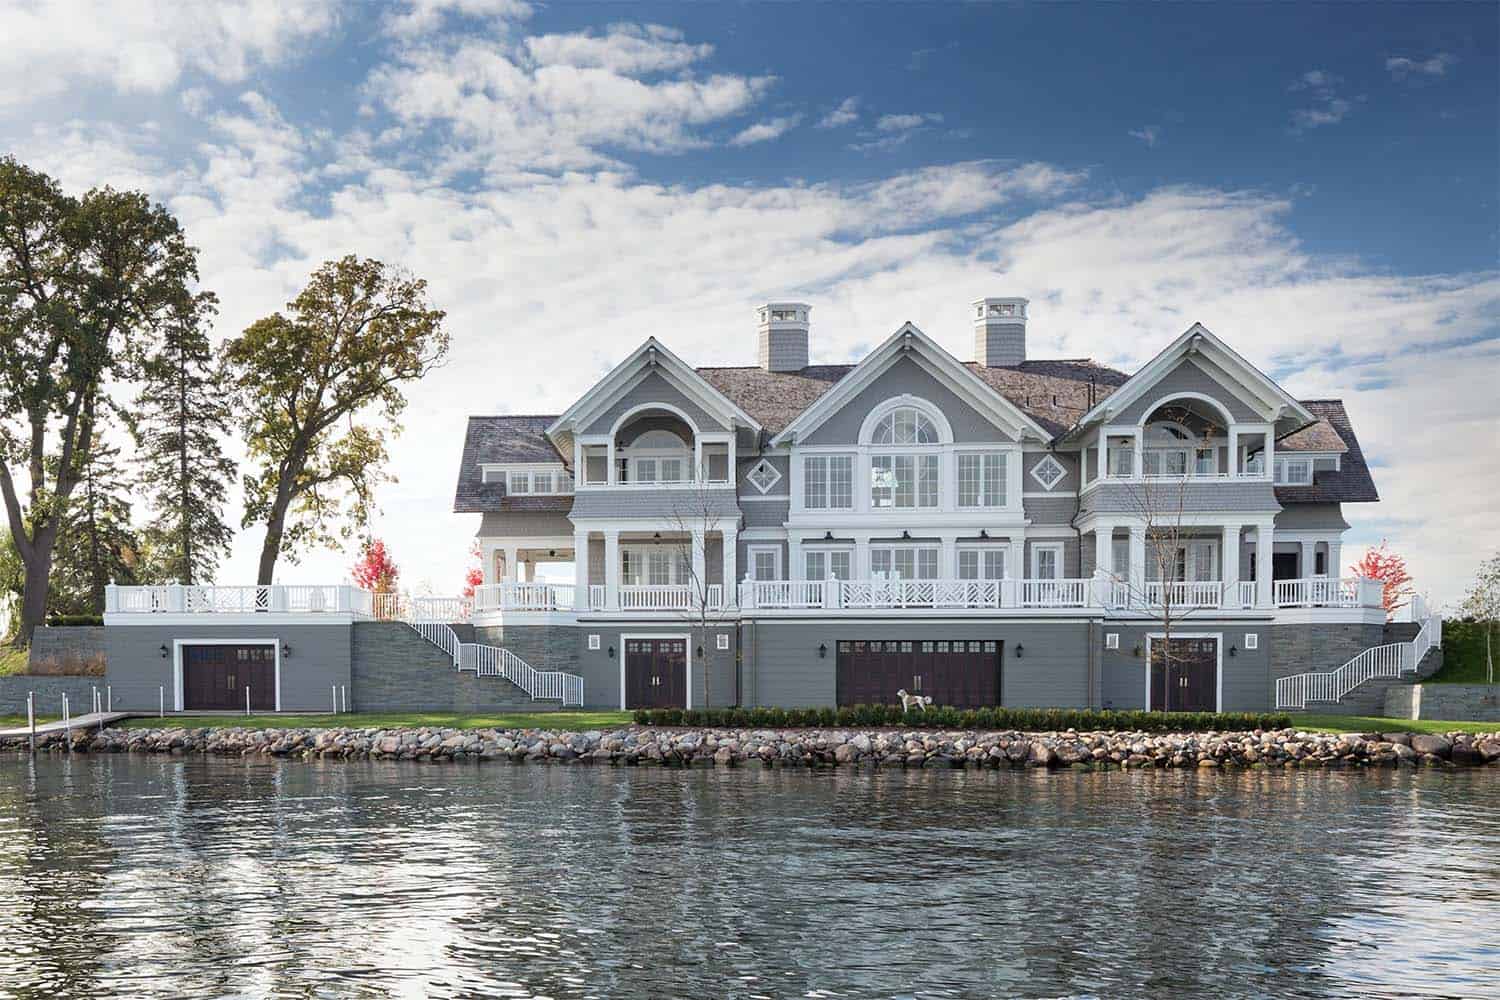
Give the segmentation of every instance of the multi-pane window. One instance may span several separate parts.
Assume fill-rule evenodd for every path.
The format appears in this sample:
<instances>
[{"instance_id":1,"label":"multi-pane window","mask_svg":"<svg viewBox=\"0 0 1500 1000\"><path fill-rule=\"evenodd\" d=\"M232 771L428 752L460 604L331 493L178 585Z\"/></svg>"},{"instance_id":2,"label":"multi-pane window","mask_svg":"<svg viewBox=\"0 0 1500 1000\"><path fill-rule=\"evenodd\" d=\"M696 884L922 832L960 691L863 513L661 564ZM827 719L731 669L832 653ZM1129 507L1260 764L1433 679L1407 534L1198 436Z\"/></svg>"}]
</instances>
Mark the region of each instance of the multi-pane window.
<instances>
[{"instance_id":1,"label":"multi-pane window","mask_svg":"<svg viewBox=\"0 0 1500 1000\"><path fill-rule=\"evenodd\" d=\"M958 577L964 580L999 580L1004 578L1005 558L1005 550L998 548L972 548L958 550Z\"/></svg>"},{"instance_id":2,"label":"multi-pane window","mask_svg":"<svg viewBox=\"0 0 1500 1000\"><path fill-rule=\"evenodd\" d=\"M875 547L870 550L872 575L878 579L937 579L938 551L933 547L898 546L894 547Z\"/></svg>"},{"instance_id":3,"label":"multi-pane window","mask_svg":"<svg viewBox=\"0 0 1500 1000\"><path fill-rule=\"evenodd\" d=\"M829 579L846 580L850 579L851 559L851 552L847 550L824 550L810 550L805 553L805 578L809 580L820 580Z\"/></svg>"},{"instance_id":4,"label":"multi-pane window","mask_svg":"<svg viewBox=\"0 0 1500 1000\"><path fill-rule=\"evenodd\" d=\"M780 579L780 553L779 548L767 548L752 548L749 553L753 578L757 581L773 581Z\"/></svg>"},{"instance_id":5,"label":"multi-pane window","mask_svg":"<svg viewBox=\"0 0 1500 1000\"><path fill-rule=\"evenodd\" d=\"M1049 580L1061 578L1061 557L1062 553L1060 545L1038 545L1033 548L1033 575L1036 579Z\"/></svg>"},{"instance_id":6,"label":"multi-pane window","mask_svg":"<svg viewBox=\"0 0 1500 1000\"><path fill-rule=\"evenodd\" d=\"M1310 485L1313 477L1313 464L1311 458L1276 458L1274 462L1275 483L1282 485Z\"/></svg>"},{"instance_id":7,"label":"multi-pane window","mask_svg":"<svg viewBox=\"0 0 1500 1000\"><path fill-rule=\"evenodd\" d=\"M521 472L513 472L509 474L507 490L512 494L526 494L530 492L531 478L529 473Z\"/></svg>"},{"instance_id":8,"label":"multi-pane window","mask_svg":"<svg viewBox=\"0 0 1500 1000\"><path fill-rule=\"evenodd\" d=\"M533 491L537 493L548 494L553 493L553 475L549 472L538 472L533 474L532 481Z\"/></svg>"},{"instance_id":9,"label":"multi-pane window","mask_svg":"<svg viewBox=\"0 0 1500 1000\"><path fill-rule=\"evenodd\" d=\"M1108 461L1108 472L1111 477L1129 477L1133 475L1134 461L1133 445L1127 442L1111 442Z\"/></svg>"},{"instance_id":10,"label":"multi-pane window","mask_svg":"<svg viewBox=\"0 0 1500 1000\"><path fill-rule=\"evenodd\" d=\"M872 444L878 445L925 444L939 444L939 436L935 425L924 413L912 407L899 407L882 417L872 433Z\"/></svg>"},{"instance_id":11,"label":"multi-pane window","mask_svg":"<svg viewBox=\"0 0 1500 1000\"><path fill-rule=\"evenodd\" d=\"M853 504L852 489L853 456L848 455L806 456L804 460L804 507L808 509L851 509Z\"/></svg>"},{"instance_id":12,"label":"multi-pane window","mask_svg":"<svg viewBox=\"0 0 1500 1000\"><path fill-rule=\"evenodd\" d=\"M879 509L936 508L939 500L939 457L935 455L892 455L876 456L871 459L871 507Z\"/></svg>"},{"instance_id":13,"label":"multi-pane window","mask_svg":"<svg viewBox=\"0 0 1500 1000\"><path fill-rule=\"evenodd\" d=\"M959 507L999 507L1005 505L1006 456L1002 453L985 453L981 454L962 454L958 456Z\"/></svg>"}]
</instances>

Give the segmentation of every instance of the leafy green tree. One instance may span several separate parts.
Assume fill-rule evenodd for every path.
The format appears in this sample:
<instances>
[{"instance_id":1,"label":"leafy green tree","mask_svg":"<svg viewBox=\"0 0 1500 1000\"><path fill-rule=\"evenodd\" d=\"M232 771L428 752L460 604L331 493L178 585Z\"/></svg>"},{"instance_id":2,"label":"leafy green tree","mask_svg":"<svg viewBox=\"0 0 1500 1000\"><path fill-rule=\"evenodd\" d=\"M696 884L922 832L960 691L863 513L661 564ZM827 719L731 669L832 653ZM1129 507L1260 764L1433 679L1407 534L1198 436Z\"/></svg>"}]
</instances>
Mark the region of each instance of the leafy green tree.
<instances>
[{"instance_id":1,"label":"leafy green tree","mask_svg":"<svg viewBox=\"0 0 1500 1000\"><path fill-rule=\"evenodd\" d=\"M140 193L97 188L77 198L65 195L53 179L8 157L0 158L0 487L13 544L24 568L24 591L14 643L24 647L44 616L54 551L70 497L81 481L96 440L95 414L103 388L112 378L132 379L159 319L197 276L195 255L174 217Z\"/></svg>"},{"instance_id":2,"label":"leafy green tree","mask_svg":"<svg viewBox=\"0 0 1500 1000\"><path fill-rule=\"evenodd\" d=\"M53 562L47 611L57 615L101 615L104 610L105 586L111 582L127 584L136 582L141 560L141 541L131 525L132 499L137 484L122 465L120 448L109 441L107 422L101 418L96 421L96 439L83 466L80 482L65 506Z\"/></svg>"},{"instance_id":3,"label":"leafy green tree","mask_svg":"<svg viewBox=\"0 0 1500 1000\"><path fill-rule=\"evenodd\" d=\"M0 641L8 641L11 637L11 630L19 624L16 614L23 592L25 568L7 530L0 528Z\"/></svg>"},{"instance_id":4,"label":"leafy green tree","mask_svg":"<svg viewBox=\"0 0 1500 1000\"><path fill-rule=\"evenodd\" d=\"M1500 624L1500 552L1481 564L1474 585L1465 599L1461 609L1463 613L1473 618L1484 633L1487 683L1494 684L1494 635Z\"/></svg>"},{"instance_id":5,"label":"leafy green tree","mask_svg":"<svg viewBox=\"0 0 1500 1000\"><path fill-rule=\"evenodd\" d=\"M236 473L236 464L223 453L221 442L229 435L230 411L227 374L216 358L206 332L218 308L214 294L205 292L176 301L163 322L161 347L145 362L143 386L136 400L135 435L152 514L144 530L152 578L192 584L212 578L234 535L223 515L229 485Z\"/></svg>"},{"instance_id":6,"label":"leafy green tree","mask_svg":"<svg viewBox=\"0 0 1500 1000\"><path fill-rule=\"evenodd\" d=\"M280 554L294 561L299 551L314 545L334 546L368 524L375 486L385 479L386 433L400 433L398 418L406 404L401 385L420 378L445 357L450 341L442 326L445 313L428 307L425 282L375 261L349 256L323 264L283 313L259 319L225 347L225 355L233 370L248 453L257 468L245 477L245 528L260 522L267 528L258 568L258 583L271 584Z\"/></svg>"}]
</instances>

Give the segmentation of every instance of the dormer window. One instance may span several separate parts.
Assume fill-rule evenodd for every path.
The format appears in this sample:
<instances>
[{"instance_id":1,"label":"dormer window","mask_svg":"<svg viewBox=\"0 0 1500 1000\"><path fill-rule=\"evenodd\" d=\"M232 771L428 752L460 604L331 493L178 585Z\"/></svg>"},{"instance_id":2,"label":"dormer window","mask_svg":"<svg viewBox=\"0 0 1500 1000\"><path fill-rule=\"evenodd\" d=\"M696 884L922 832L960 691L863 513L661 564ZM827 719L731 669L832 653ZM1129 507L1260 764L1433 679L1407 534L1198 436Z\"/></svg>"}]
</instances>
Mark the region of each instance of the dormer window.
<instances>
[{"instance_id":1,"label":"dormer window","mask_svg":"<svg viewBox=\"0 0 1500 1000\"><path fill-rule=\"evenodd\" d=\"M1274 459L1275 485L1310 485L1313 480L1313 463L1311 458L1279 458Z\"/></svg>"},{"instance_id":2,"label":"dormer window","mask_svg":"<svg viewBox=\"0 0 1500 1000\"><path fill-rule=\"evenodd\" d=\"M533 466L524 467L486 466L482 469L482 480L487 483L505 483L505 493L510 496L553 495L570 495L573 491L572 477L567 471L559 467Z\"/></svg>"}]
</instances>

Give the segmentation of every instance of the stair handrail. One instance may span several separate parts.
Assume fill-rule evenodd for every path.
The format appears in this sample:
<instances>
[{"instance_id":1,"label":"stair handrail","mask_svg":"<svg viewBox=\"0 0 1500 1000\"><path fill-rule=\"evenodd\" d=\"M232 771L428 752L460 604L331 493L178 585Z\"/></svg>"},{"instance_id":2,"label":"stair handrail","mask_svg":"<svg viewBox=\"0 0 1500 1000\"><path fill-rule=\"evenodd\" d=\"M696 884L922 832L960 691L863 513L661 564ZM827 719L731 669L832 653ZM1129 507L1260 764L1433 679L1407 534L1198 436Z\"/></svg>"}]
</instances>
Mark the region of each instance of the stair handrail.
<instances>
[{"instance_id":1,"label":"stair handrail","mask_svg":"<svg viewBox=\"0 0 1500 1000\"><path fill-rule=\"evenodd\" d=\"M1442 619L1430 611L1420 596L1412 598L1411 608L1412 620L1421 623L1418 632L1410 641L1383 644L1366 649L1336 669L1324 672L1306 672L1278 679L1276 683L1277 709L1305 709L1308 701L1337 702L1365 681L1379 678L1398 679L1404 673L1417 671L1428 652L1441 642Z\"/></svg>"},{"instance_id":2,"label":"stair handrail","mask_svg":"<svg viewBox=\"0 0 1500 1000\"><path fill-rule=\"evenodd\" d=\"M479 643L462 643L459 669L474 669L477 676L499 676L516 685L534 699L559 699L564 706L581 706L583 702L583 678L579 675L558 671L539 671L513 652L502 647Z\"/></svg>"}]
</instances>

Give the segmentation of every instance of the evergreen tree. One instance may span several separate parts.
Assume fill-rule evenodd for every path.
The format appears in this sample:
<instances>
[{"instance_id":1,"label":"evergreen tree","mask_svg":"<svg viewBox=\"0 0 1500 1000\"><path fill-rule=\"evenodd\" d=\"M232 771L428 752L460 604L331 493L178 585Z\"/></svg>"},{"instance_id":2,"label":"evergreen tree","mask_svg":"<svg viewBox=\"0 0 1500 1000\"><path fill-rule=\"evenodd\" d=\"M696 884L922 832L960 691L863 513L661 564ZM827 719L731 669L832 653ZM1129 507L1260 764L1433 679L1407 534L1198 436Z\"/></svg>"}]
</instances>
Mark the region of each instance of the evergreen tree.
<instances>
[{"instance_id":1,"label":"evergreen tree","mask_svg":"<svg viewBox=\"0 0 1500 1000\"><path fill-rule=\"evenodd\" d=\"M228 486L236 474L235 463L222 452L221 441L228 435L230 414L225 375L212 350L206 331L216 311L216 297L207 292L184 298L172 308L164 324L160 350L147 361L143 388L137 400L136 434L141 467L150 486L151 516L144 529L144 539L151 552L151 578L189 583L210 581L234 534L223 515Z\"/></svg>"},{"instance_id":2,"label":"evergreen tree","mask_svg":"<svg viewBox=\"0 0 1500 1000\"><path fill-rule=\"evenodd\" d=\"M105 586L111 582L126 584L136 582L140 566L141 541L131 525L131 498L135 485L120 463L120 448L109 441L107 421L101 416L95 420L96 440L86 460L81 464L78 485L64 509L49 584L48 610L51 614L74 615L99 615L103 614Z\"/></svg>"}]
</instances>

